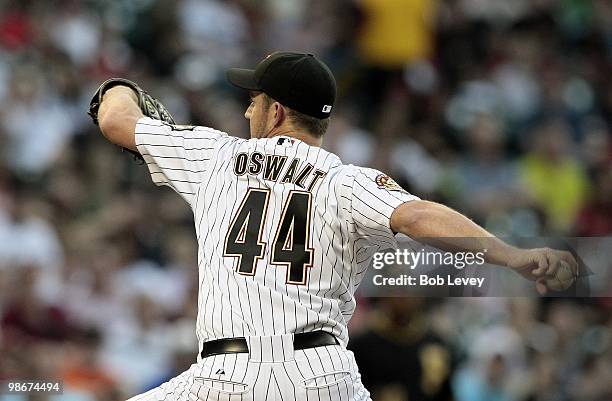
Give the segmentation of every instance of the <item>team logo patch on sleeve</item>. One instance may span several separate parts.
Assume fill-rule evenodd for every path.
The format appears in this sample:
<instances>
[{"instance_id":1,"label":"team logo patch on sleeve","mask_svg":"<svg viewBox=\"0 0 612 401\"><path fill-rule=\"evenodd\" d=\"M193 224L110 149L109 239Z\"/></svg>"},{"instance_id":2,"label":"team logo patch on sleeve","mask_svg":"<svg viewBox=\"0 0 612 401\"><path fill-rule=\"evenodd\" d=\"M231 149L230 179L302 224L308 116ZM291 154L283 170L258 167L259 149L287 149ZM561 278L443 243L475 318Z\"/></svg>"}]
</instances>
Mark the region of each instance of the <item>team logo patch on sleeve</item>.
<instances>
[{"instance_id":1,"label":"team logo patch on sleeve","mask_svg":"<svg viewBox=\"0 0 612 401\"><path fill-rule=\"evenodd\" d=\"M397 191L406 192L406 191L390 177L385 174L379 174L375 179L376 184L380 187L378 188L385 189L391 191Z\"/></svg>"}]
</instances>

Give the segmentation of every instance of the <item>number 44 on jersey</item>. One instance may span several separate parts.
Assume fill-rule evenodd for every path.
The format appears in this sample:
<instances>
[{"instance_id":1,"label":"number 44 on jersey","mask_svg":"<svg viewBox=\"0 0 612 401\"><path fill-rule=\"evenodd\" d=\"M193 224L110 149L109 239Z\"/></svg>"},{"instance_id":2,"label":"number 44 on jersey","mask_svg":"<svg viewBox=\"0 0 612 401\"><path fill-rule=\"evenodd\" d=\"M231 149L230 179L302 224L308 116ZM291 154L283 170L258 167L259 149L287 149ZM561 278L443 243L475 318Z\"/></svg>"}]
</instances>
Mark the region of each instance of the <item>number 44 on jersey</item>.
<instances>
[{"instance_id":1,"label":"number 44 on jersey","mask_svg":"<svg viewBox=\"0 0 612 401\"><path fill-rule=\"evenodd\" d=\"M307 269L312 266L313 256L313 249L308 246L310 242L310 217L312 197L311 192L299 191L291 191L284 205L272 244L272 251L270 257L270 264L283 266L287 268L286 283L291 284L305 284L307 279ZM264 257L267 244L262 241L262 232L267 212L270 193L269 189L249 188L236 214L232 220L225 241L224 256L237 258L236 270L239 274L254 276L256 270L257 262Z\"/></svg>"}]
</instances>

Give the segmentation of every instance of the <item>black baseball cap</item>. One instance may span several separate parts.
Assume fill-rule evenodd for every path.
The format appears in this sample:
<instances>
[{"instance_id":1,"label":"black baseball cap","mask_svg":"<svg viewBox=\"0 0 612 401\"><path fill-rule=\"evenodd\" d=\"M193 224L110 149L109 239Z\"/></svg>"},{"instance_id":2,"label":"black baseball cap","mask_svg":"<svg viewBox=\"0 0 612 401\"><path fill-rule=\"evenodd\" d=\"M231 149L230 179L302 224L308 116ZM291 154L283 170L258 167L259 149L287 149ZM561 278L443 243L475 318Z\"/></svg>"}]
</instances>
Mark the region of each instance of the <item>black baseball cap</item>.
<instances>
[{"instance_id":1,"label":"black baseball cap","mask_svg":"<svg viewBox=\"0 0 612 401\"><path fill-rule=\"evenodd\" d=\"M254 70L234 68L227 70L227 78L230 83L237 87L253 91L260 91L265 93L282 104L301 113L320 119L324 119L330 116L336 97L336 84L334 76L328 67L321 61L311 54L287 52L275 52L267 57L258 64Z\"/></svg>"}]
</instances>

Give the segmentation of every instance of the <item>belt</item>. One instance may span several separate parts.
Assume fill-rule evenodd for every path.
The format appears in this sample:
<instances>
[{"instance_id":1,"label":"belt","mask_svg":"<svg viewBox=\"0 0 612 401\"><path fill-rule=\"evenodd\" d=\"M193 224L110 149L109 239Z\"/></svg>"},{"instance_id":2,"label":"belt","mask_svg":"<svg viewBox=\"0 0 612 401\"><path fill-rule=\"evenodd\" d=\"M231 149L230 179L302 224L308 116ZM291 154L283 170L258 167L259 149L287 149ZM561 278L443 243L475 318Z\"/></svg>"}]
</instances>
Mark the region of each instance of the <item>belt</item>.
<instances>
[{"instance_id":1,"label":"belt","mask_svg":"<svg viewBox=\"0 0 612 401\"><path fill-rule=\"evenodd\" d=\"M249 353L249 351L246 339L243 337L235 337L208 341L203 343L202 350L200 354L202 359L210 356L222 354ZM339 345L338 340L332 334L322 331L313 331L315 332L299 333L294 334L294 349L299 350L323 346L334 345Z\"/></svg>"}]
</instances>

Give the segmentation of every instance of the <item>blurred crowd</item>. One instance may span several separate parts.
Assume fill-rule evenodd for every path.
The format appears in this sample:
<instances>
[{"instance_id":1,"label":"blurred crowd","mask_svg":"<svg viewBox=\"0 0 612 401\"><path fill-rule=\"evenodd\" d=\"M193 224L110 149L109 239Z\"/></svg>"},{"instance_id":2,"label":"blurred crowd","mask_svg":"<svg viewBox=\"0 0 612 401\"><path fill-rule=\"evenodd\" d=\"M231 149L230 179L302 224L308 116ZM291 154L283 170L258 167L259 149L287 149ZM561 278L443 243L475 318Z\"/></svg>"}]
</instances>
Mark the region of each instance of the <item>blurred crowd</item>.
<instances>
[{"instance_id":1,"label":"blurred crowd","mask_svg":"<svg viewBox=\"0 0 612 401\"><path fill-rule=\"evenodd\" d=\"M89 401L117 401L157 385L193 364L197 347L194 332L197 301L196 245L191 210L169 190L154 187L144 166L105 141L86 114L89 98L99 83L111 76L130 77L168 106L178 122L210 126L237 136L248 137L245 95L226 84L224 70L229 67L249 67L276 49L315 53L328 63L337 77L339 97L324 144L345 162L380 168L421 198L439 201L462 211L494 233L506 236L604 236L612 234L612 2L605 0L85 0L0 0L0 337L0 379L50 377L63 379L66 391L60 398L37 396L30 399ZM351 340L366 383L376 400L537 401L603 401L612 399L612 303L605 299L380 299L363 299L351 324ZM0 395L0 400L22 401L30 398Z\"/></svg>"}]
</instances>

